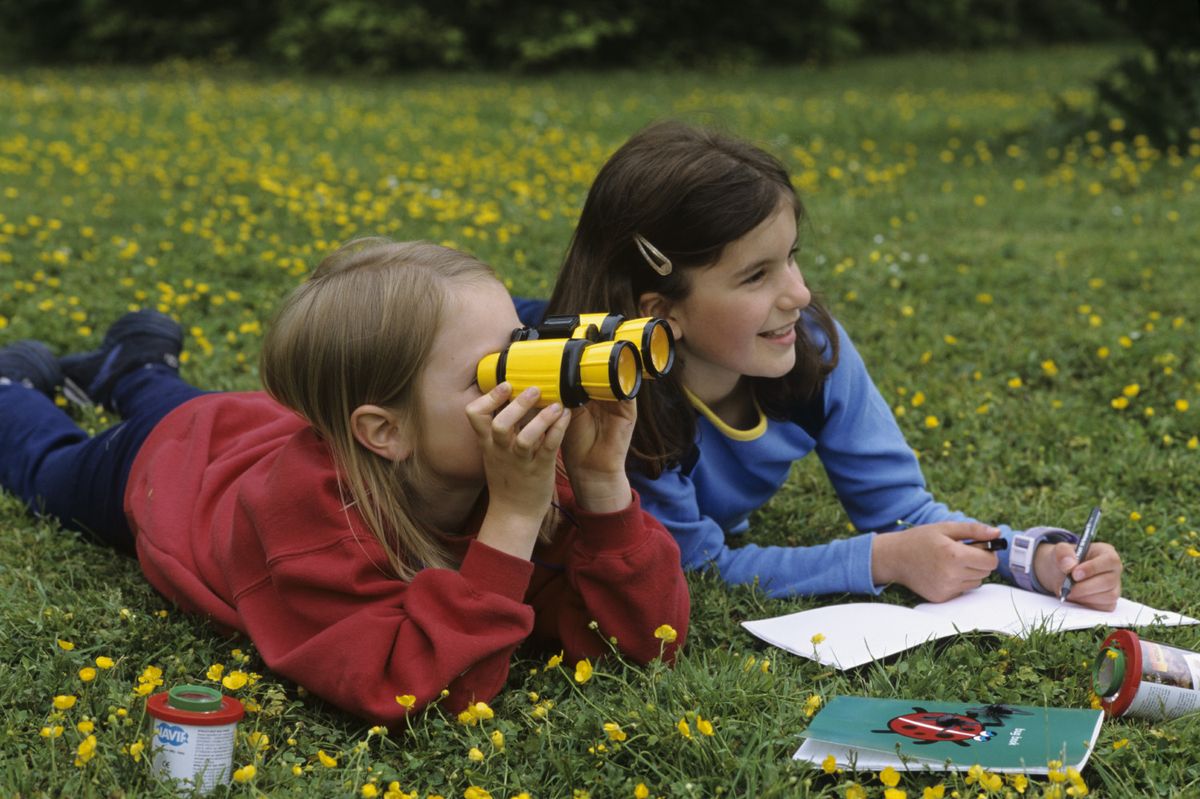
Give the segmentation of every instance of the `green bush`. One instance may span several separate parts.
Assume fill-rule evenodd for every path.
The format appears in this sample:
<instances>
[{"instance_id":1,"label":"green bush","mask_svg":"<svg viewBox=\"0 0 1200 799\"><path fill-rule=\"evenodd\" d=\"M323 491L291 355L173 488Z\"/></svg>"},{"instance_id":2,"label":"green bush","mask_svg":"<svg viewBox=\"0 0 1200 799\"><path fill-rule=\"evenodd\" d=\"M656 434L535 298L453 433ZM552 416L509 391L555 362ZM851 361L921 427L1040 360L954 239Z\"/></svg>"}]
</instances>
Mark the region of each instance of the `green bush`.
<instances>
[{"instance_id":1,"label":"green bush","mask_svg":"<svg viewBox=\"0 0 1200 799\"><path fill-rule=\"evenodd\" d=\"M1096 82L1097 97L1093 107L1083 120L1084 125L1124 137L1142 135L1158 147L1181 146L1190 138L1190 131L1200 125L1200 13L1194 0L1169 0L1148 4L1134 4L1126 0L1102 0L1108 12L1128 28L1145 47L1145 51L1125 59L1104 73Z\"/></svg>"},{"instance_id":2,"label":"green bush","mask_svg":"<svg viewBox=\"0 0 1200 799\"><path fill-rule=\"evenodd\" d=\"M0 24L9 38L9 59L49 63L154 62L170 58L209 59L253 53L270 27L276 23L278 10L274 0L243 0L239 2L210 2L206 0L177 0L168 4L147 0L0 0Z\"/></svg>"},{"instance_id":3,"label":"green bush","mask_svg":"<svg viewBox=\"0 0 1200 799\"><path fill-rule=\"evenodd\" d=\"M467 61L466 35L462 29L436 17L419 3L407 3L397 9L376 0L310 0L293 5L281 15L266 44L266 51L289 65L310 66L318 65L338 71L384 72L404 67L439 66L458 66Z\"/></svg>"}]
</instances>

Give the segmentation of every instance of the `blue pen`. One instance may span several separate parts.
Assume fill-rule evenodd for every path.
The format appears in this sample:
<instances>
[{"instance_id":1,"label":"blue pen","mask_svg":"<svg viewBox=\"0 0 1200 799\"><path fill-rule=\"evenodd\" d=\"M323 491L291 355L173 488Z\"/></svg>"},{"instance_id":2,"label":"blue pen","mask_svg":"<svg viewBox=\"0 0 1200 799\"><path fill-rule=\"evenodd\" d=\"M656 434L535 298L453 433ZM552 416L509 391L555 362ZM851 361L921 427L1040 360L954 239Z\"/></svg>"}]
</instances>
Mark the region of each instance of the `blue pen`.
<instances>
[{"instance_id":1,"label":"blue pen","mask_svg":"<svg viewBox=\"0 0 1200 799\"><path fill-rule=\"evenodd\" d=\"M1086 558L1087 554L1096 534L1101 515L1100 507L1094 507L1091 512L1085 525L1081 536L1076 546L1075 554L1078 562L1083 562ZM1073 586L1074 581L1069 572L1063 582L1060 592L1060 603L1065 602Z\"/></svg>"}]
</instances>

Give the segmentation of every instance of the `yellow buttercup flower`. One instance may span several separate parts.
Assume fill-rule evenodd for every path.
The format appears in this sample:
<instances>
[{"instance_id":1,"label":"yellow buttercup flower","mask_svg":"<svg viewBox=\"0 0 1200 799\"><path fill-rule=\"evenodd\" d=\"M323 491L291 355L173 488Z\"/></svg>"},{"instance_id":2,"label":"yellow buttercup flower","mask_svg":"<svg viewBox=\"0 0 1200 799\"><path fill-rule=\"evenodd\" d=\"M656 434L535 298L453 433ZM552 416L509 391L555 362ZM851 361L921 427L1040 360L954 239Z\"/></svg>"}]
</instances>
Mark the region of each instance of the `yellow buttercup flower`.
<instances>
[{"instance_id":1,"label":"yellow buttercup flower","mask_svg":"<svg viewBox=\"0 0 1200 799\"><path fill-rule=\"evenodd\" d=\"M73 695L59 695L54 697L53 702L53 706L59 710L67 710L73 707L77 701L77 697Z\"/></svg>"},{"instance_id":2,"label":"yellow buttercup flower","mask_svg":"<svg viewBox=\"0 0 1200 799\"><path fill-rule=\"evenodd\" d=\"M710 721L697 714L696 723L697 731L708 737L714 736L715 732L714 727Z\"/></svg>"},{"instance_id":3,"label":"yellow buttercup flower","mask_svg":"<svg viewBox=\"0 0 1200 799\"><path fill-rule=\"evenodd\" d=\"M416 700L415 695L407 694L395 696L395 702L408 710L414 707Z\"/></svg>"},{"instance_id":4,"label":"yellow buttercup flower","mask_svg":"<svg viewBox=\"0 0 1200 799\"><path fill-rule=\"evenodd\" d=\"M587 658L578 662L575 667L574 680L581 684L585 683L590 680L593 674L593 669L591 663Z\"/></svg>"},{"instance_id":5,"label":"yellow buttercup flower","mask_svg":"<svg viewBox=\"0 0 1200 799\"><path fill-rule=\"evenodd\" d=\"M681 717L677 723L676 728L683 737L690 739L692 738L692 734L690 726L685 717Z\"/></svg>"},{"instance_id":6,"label":"yellow buttercup flower","mask_svg":"<svg viewBox=\"0 0 1200 799\"><path fill-rule=\"evenodd\" d=\"M246 673L239 670L235 670L226 675L221 679L221 683L227 690L236 691L246 686L249 681L249 677Z\"/></svg>"},{"instance_id":7,"label":"yellow buttercup flower","mask_svg":"<svg viewBox=\"0 0 1200 799\"><path fill-rule=\"evenodd\" d=\"M76 757L73 764L77 766L82 766L88 762L95 756L97 745L97 738L93 735L88 735L78 746L76 752Z\"/></svg>"},{"instance_id":8,"label":"yellow buttercup flower","mask_svg":"<svg viewBox=\"0 0 1200 799\"><path fill-rule=\"evenodd\" d=\"M323 750L318 750L317 756L320 763L327 768L333 768L337 766L338 762L337 758L330 756Z\"/></svg>"},{"instance_id":9,"label":"yellow buttercup flower","mask_svg":"<svg viewBox=\"0 0 1200 799\"><path fill-rule=\"evenodd\" d=\"M658 639L662 640L666 643L672 643L676 641L677 637L677 631L671 625L663 624L656 628L654 632L654 637Z\"/></svg>"},{"instance_id":10,"label":"yellow buttercup flower","mask_svg":"<svg viewBox=\"0 0 1200 799\"><path fill-rule=\"evenodd\" d=\"M224 664L214 664L210 666L206 672L206 677L210 680L215 682L221 680L224 673Z\"/></svg>"},{"instance_id":11,"label":"yellow buttercup flower","mask_svg":"<svg viewBox=\"0 0 1200 799\"><path fill-rule=\"evenodd\" d=\"M237 769L233 772L232 778L234 782L242 783L249 782L256 776L257 770L255 765L251 764L247 765Z\"/></svg>"},{"instance_id":12,"label":"yellow buttercup flower","mask_svg":"<svg viewBox=\"0 0 1200 799\"><path fill-rule=\"evenodd\" d=\"M560 651L559 653L550 657L545 668L547 670L558 667L561 663L563 659L563 652Z\"/></svg>"},{"instance_id":13,"label":"yellow buttercup flower","mask_svg":"<svg viewBox=\"0 0 1200 799\"><path fill-rule=\"evenodd\" d=\"M96 666L101 669L110 669L114 666L114 662L110 657L104 656L98 656L95 660Z\"/></svg>"},{"instance_id":14,"label":"yellow buttercup flower","mask_svg":"<svg viewBox=\"0 0 1200 799\"><path fill-rule=\"evenodd\" d=\"M813 645L818 645L823 642L827 638L821 633L817 633L812 636L810 640Z\"/></svg>"},{"instance_id":15,"label":"yellow buttercup flower","mask_svg":"<svg viewBox=\"0 0 1200 799\"><path fill-rule=\"evenodd\" d=\"M643 783L639 782L635 787L633 795L634 795L634 799L648 799L650 792L647 786Z\"/></svg>"},{"instance_id":16,"label":"yellow buttercup flower","mask_svg":"<svg viewBox=\"0 0 1200 799\"><path fill-rule=\"evenodd\" d=\"M900 775L894 768L889 766L881 771L879 777L880 781L887 787L895 787L898 783L900 779Z\"/></svg>"},{"instance_id":17,"label":"yellow buttercup flower","mask_svg":"<svg viewBox=\"0 0 1200 799\"><path fill-rule=\"evenodd\" d=\"M468 752L468 759L474 762L480 762L484 760L484 754L478 747L472 747Z\"/></svg>"},{"instance_id":18,"label":"yellow buttercup flower","mask_svg":"<svg viewBox=\"0 0 1200 799\"><path fill-rule=\"evenodd\" d=\"M84 667L79 670L78 675L81 681L85 682L90 682L94 680L97 675L96 669L91 667Z\"/></svg>"},{"instance_id":19,"label":"yellow buttercup flower","mask_svg":"<svg viewBox=\"0 0 1200 799\"><path fill-rule=\"evenodd\" d=\"M621 728L619 724L612 722L607 722L603 724L603 729L611 741L623 741L627 739L627 735Z\"/></svg>"}]
</instances>

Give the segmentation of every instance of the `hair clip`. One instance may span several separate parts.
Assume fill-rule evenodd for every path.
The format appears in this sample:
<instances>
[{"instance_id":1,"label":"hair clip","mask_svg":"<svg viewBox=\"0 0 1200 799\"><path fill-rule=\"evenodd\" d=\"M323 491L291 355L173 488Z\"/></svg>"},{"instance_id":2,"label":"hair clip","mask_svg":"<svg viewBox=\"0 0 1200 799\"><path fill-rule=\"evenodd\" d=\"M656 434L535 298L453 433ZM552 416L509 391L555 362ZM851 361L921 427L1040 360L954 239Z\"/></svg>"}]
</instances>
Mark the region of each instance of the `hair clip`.
<instances>
[{"instance_id":1,"label":"hair clip","mask_svg":"<svg viewBox=\"0 0 1200 799\"><path fill-rule=\"evenodd\" d=\"M672 262L660 251L655 247L641 234L634 233L634 242L642 256L655 272L665 277L672 273Z\"/></svg>"}]
</instances>

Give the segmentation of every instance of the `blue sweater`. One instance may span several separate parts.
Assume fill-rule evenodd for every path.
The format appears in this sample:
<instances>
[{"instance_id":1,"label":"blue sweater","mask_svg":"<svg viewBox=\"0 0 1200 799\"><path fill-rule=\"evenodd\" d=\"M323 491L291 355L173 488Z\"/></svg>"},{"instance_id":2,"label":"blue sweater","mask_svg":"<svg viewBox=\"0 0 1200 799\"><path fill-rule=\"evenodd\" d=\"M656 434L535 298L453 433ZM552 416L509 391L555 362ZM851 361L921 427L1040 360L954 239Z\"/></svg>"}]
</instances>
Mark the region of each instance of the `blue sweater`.
<instances>
[{"instance_id":1,"label":"blue sweater","mask_svg":"<svg viewBox=\"0 0 1200 799\"><path fill-rule=\"evenodd\" d=\"M771 420L760 414L759 424L749 430L735 430L720 420L694 396L688 396L697 411L697 456L691 468L677 467L652 480L635 473L629 475L645 509L661 520L679 544L685 569L716 566L725 582L737 584L758 580L763 591L774 597L839 593L877 594L883 589L872 582L871 544L876 533L943 521L970 520L935 500L927 489L918 461L843 328L839 325L840 360L824 385L824 423L814 437L795 422ZM787 479L793 462L815 451L855 529L869 532L808 547L727 546L726 535L739 536L747 531L749 515L769 500ZM1000 575L1011 581L1007 550L998 551ZM810 326L819 342L825 339L814 326ZM1004 537L1011 538L1012 530L1001 526Z\"/></svg>"},{"instance_id":2,"label":"blue sweater","mask_svg":"<svg viewBox=\"0 0 1200 799\"><path fill-rule=\"evenodd\" d=\"M839 361L825 383L815 437L795 422L761 418L751 430L734 430L721 421L695 397L689 397L697 412L696 457L652 480L634 471L629 475L645 509L657 517L678 541L684 568L697 569L715 565L725 582L739 584L757 581L770 597L840 593L878 594L884 588L872 582L871 544L876 533L943 521L970 521L969 517L934 500L927 488L918 462L845 330L838 324ZM768 501L787 480L793 462L815 451L850 519L861 534L810 547L727 546L727 535L738 537L747 532L749 515ZM515 303L524 324L537 324L544 313L546 302L518 298ZM1010 582L1009 549L998 552L1000 575ZM809 334L819 343L827 343L821 329L809 323ZM1011 541L1013 530L1000 525L1003 536Z\"/></svg>"}]
</instances>

